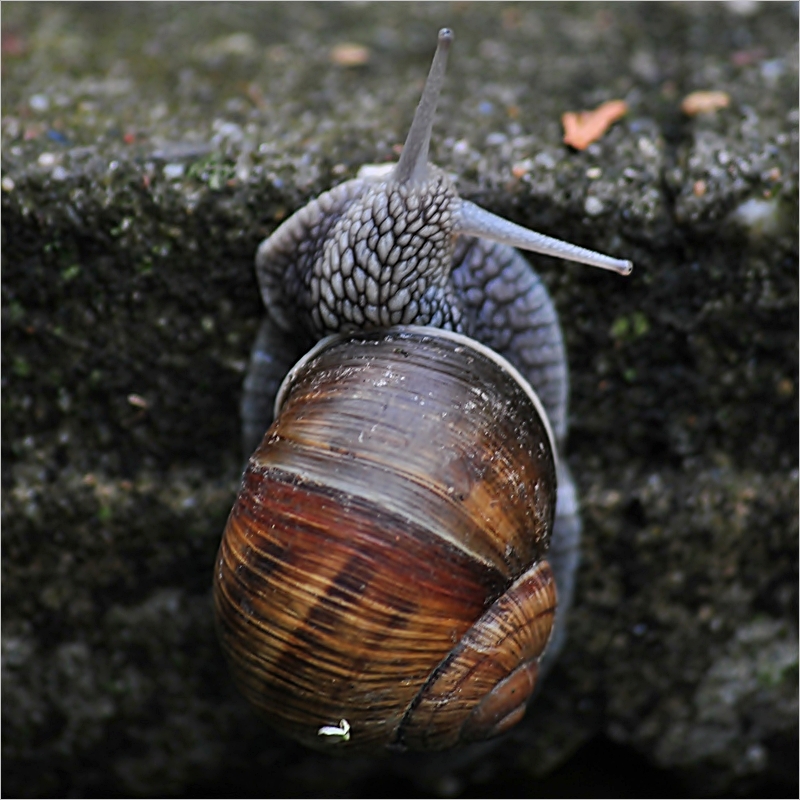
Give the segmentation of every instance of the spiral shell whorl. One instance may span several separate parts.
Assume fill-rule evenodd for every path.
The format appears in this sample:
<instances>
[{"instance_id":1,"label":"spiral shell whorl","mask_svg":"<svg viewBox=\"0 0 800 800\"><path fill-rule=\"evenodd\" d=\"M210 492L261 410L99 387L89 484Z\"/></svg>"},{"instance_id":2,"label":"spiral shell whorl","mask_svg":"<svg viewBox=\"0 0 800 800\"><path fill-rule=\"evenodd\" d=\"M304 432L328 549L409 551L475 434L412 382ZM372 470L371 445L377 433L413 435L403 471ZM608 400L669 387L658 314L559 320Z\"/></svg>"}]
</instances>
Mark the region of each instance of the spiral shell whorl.
<instances>
[{"instance_id":1,"label":"spiral shell whorl","mask_svg":"<svg viewBox=\"0 0 800 800\"><path fill-rule=\"evenodd\" d=\"M499 732L498 724L520 705L518 693L503 693L478 714L485 693L520 669L510 688L516 690L535 674L533 664L547 641L555 605L554 585L542 559L554 517L555 467L545 424L516 380L498 375L498 365L438 332L399 331L352 336L313 357L302 374L294 374L281 413L251 460L221 544L215 579L215 598L221 641L242 691L276 724L306 744L320 747L317 730L345 718L352 727L352 747L368 749L384 745L435 749ZM432 730L426 718L445 701L455 727Z\"/></svg>"}]
</instances>

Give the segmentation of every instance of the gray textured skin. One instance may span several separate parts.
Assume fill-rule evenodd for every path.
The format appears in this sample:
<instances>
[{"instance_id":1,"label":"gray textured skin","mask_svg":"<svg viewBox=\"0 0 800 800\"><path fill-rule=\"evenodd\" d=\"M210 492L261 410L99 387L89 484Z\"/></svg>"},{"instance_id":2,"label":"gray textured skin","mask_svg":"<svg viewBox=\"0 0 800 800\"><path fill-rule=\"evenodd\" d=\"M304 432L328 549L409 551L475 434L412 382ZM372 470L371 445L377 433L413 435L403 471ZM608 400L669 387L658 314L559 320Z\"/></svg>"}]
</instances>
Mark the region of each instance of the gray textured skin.
<instances>
[{"instance_id":1,"label":"gray textured skin","mask_svg":"<svg viewBox=\"0 0 800 800\"><path fill-rule=\"evenodd\" d=\"M378 328L401 324L429 325L464 332L460 299L454 294L450 278L454 233L454 208L460 203L451 180L442 171L431 165L424 183L401 184L391 178L382 180L356 179L334 188L304 208L260 245L256 257L257 273L266 308L279 309L275 320L287 330L299 323L316 337L359 328Z\"/></svg>"}]
</instances>

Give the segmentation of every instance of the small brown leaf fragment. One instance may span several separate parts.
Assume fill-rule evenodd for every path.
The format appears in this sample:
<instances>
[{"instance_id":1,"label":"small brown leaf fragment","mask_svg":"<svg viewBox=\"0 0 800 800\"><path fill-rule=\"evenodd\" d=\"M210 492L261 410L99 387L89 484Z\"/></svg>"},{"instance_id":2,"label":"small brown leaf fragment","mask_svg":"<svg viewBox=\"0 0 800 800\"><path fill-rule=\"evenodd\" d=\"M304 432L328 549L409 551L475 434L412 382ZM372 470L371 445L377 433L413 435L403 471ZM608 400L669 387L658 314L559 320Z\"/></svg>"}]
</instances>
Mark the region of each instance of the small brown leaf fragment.
<instances>
[{"instance_id":1,"label":"small brown leaf fragment","mask_svg":"<svg viewBox=\"0 0 800 800\"><path fill-rule=\"evenodd\" d=\"M362 45L351 43L342 43L333 47L330 54L330 59L335 65L347 67L361 66L365 64L370 60L371 54L370 49Z\"/></svg>"},{"instance_id":2,"label":"small brown leaf fragment","mask_svg":"<svg viewBox=\"0 0 800 800\"><path fill-rule=\"evenodd\" d=\"M578 150L583 150L590 144L598 140L613 123L625 115L628 110L627 104L620 100L611 100L602 104L593 111L565 112L562 116L562 123L565 132L563 142Z\"/></svg>"},{"instance_id":3,"label":"small brown leaf fragment","mask_svg":"<svg viewBox=\"0 0 800 800\"><path fill-rule=\"evenodd\" d=\"M693 192L696 197L702 197L706 194L707 188L705 181L701 180L696 180L693 186Z\"/></svg>"},{"instance_id":4,"label":"small brown leaf fragment","mask_svg":"<svg viewBox=\"0 0 800 800\"><path fill-rule=\"evenodd\" d=\"M684 98L681 104L681 108L684 114L691 116L703 113L712 113L720 109L728 107L730 103L730 97L726 92L720 91L697 91L691 93Z\"/></svg>"}]
</instances>

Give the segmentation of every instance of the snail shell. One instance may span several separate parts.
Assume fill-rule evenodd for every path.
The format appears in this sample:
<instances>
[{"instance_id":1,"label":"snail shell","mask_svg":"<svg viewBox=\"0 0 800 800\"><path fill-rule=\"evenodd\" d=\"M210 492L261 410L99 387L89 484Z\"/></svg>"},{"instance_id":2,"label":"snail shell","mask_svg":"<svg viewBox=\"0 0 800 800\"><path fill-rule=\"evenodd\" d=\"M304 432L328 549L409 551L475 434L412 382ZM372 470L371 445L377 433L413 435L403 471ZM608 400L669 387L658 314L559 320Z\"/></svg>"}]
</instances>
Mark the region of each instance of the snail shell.
<instances>
[{"instance_id":1,"label":"snail shell","mask_svg":"<svg viewBox=\"0 0 800 800\"><path fill-rule=\"evenodd\" d=\"M352 748L440 749L496 735L519 721L536 680L537 662L549 638L557 600L551 568L542 558L550 539L555 511L556 469L553 435L540 401L516 370L490 350L464 336L428 328L407 327L384 332L357 333L324 341L293 370L280 394L277 418L250 460L220 548L213 588L221 641L240 689L275 726L309 746L328 744L321 730L346 720Z\"/></svg>"}]
</instances>

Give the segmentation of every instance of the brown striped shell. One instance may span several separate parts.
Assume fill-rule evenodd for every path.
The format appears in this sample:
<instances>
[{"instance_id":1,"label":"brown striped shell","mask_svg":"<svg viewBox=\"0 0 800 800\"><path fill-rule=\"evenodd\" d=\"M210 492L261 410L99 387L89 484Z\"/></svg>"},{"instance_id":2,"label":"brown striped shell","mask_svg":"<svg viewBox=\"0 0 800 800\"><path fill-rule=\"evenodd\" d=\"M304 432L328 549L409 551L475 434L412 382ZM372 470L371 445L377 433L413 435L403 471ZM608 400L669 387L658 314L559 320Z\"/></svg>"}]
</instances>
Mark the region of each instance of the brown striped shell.
<instances>
[{"instance_id":1,"label":"brown striped shell","mask_svg":"<svg viewBox=\"0 0 800 800\"><path fill-rule=\"evenodd\" d=\"M551 567L543 560L553 524L556 494L555 459L551 433L539 401L518 373L500 357L466 337L429 328L407 327L326 339L291 372L279 396L276 419L250 460L220 545L214 579L214 597L220 638L237 684L275 727L309 746L336 744L342 749L440 749L490 737L509 728L521 718L536 679L537 662L548 640L557 601Z\"/></svg>"}]
</instances>

